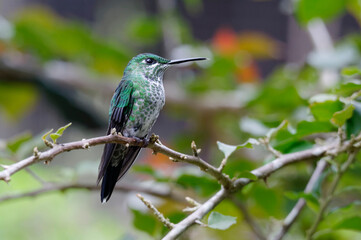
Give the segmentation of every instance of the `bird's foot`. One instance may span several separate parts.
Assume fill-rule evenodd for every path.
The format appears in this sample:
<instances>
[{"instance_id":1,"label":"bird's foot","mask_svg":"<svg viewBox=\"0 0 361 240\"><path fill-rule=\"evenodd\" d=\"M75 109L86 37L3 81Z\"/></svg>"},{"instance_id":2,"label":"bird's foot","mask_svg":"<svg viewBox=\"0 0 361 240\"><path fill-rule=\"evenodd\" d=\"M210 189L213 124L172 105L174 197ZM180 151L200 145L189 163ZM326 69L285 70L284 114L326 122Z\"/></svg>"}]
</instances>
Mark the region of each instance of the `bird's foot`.
<instances>
[{"instance_id":1,"label":"bird's foot","mask_svg":"<svg viewBox=\"0 0 361 240\"><path fill-rule=\"evenodd\" d=\"M133 138L137 144L138 144L142 147L147 147L149 144L149 139L145 138L133 137Z\"/></svg>"}]
</instances>

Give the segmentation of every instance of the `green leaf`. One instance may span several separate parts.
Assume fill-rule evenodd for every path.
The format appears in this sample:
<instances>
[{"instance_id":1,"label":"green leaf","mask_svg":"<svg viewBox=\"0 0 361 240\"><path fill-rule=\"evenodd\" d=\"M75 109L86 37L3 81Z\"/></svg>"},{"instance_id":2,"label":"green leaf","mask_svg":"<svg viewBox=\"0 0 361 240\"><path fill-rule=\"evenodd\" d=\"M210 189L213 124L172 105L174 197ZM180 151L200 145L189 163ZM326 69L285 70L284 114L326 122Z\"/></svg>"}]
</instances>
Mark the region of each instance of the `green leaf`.
<instances>
[{"instance_id":1,"label":"green leaf","mask_svg":"<svg viewBox=\"0 0 361 240\"><path fill-rule=\"evenodd\" d=\"M343 126L348 119L352 117L355 106L353 105L349 105L344 109L340 111L334 113L332 118L331 121L333 123L339 127Z\"/></svg>"},{"instance_id":2,"label":"green leaf","mask_svg":"<svg viewBox=\"0 0 361 240\"><path fill-rule=\"evenodd\" d=\"M318 212L319 210L320 204L318 200L312 193L296 192L286 192L285 195L287 197L290 199L295 200L297 200L301 198L305 199L307 206L315 212Z\"/></svg>"},{"instance_id":3,"label":"green leaf","mask_svg":"<svg viewBox=\"0 0 361 240\"><path fill-rule=\"evenodd\" d=\"M320 18L324 20L330 20L344 12L345 8L345 2L347 1L341 0L331 0L333 1L325 0L300 0L296 2L296 16L299 22L304 25L313 19Z\"/></svg>"},{"instance_id":4,"label":"green leaf","mask_svg":"<svg viewBox=\"0 0 361 240\"><path fill-rule=\"evenodd\" d=\"M358 67L354 66L350 66L352 67L347 67L343 68L341 72L342 74L343 75L348 76L352 76L358 74L358 75L361 74L361 70Z\"/></svg>"},{"instance_id":5,"label":"green leaf","mask_svg":"<svg viewBox=\"0 0 361 240\"><path fill-rule=\"evenodd\" d=\"M56 142L56 140L60 137L61 137L63 133L72 123L70 123L60 128L54 133L50 134L50 138L52 139L55 144ZM43 137L44 139L44 136Z\"/></svg>"},{"instance_id":6,"label":"green leaf","mask_svg":"<svg viewBox=\"0 0 361 240\"><path fill-rule=\"evenodd\" d=\"M17 136L9 141L7 143L7 147L12 153L16 153L23 144L32 139L32 135L29 133L24 133L24 134Z\"/></svg>"},{"instance_id":7,"label":"green leaf","mask_svg":"<svg viewBox=\"0 0 361 240\"><path fill-rule=\"evenodd\" d=\"M330 132L334 130L335 130L335 128L332 124L328 122L310 121L302 121L298 123L296 132L295 136L299 138L310 135L311 134L317 133Z\"/></svg>"},{"instance_id":8,"label":"green leaf","mask_svg":"<svg viewBox=\"0 0 361 240\"><path fill-rule=\"evenodd\" d=\"M137 210L133 209L131 209L131 210L133 214L133 226L137 229L141 231L145 232L152 236L156 233L156 229L157 223L156 219L151 215L146 213L143 213Z\"/></svg>"},{"instance_id":9,"label":"green leaf","mask_svg":"<svg viewBox=\"0 0 361 240\"><path fill-rule=\"evenodd\" d=\"M53 132L53 129L52 129L47 132L42 136L42 139L44 142L49 135L50 134Z\"/></svg>"},{"instance_id":10,"label":"green leaf","mask_svg":"<svg viewBox=\"0 0 361 240\"><path fill-rule=\"evenodd\" d=\"M331 91L334 93L343 96L347 97L354 93L355 92L361 90L361 81L357 79L353 79L346 82L343 82Z\"/></svg>"},{"instance_id":11,"label":"green leaf","mask_svg":"<svg viewBox=\"0 0 361 240\"><path fill-rule=\"evenodd\" d=\"M334 113L343 109L343 104L341 101L337 100L325 100L327 101L319 102L315 102L311 103L310 108L311 112L317 121L325 122L329 122L333 116Z\"/></svg>"},{"instance_id":12,"label":"green leaf","mask_svg":"<svg viewBox=\"0 0 361 240\"><path fill-rule=\"evenodd\" d=\"M230 145L223 143L219 141L217 141L217 143L219 150L223 152L225 156L225 158L228 158L237 148L238 147L234 145Z\"/></svg>"},{"instance_id":13,"label":"green leaf","mask_svg":"<svg viewBox=\"0 0 361 240\"><path fill-rule=\"evenodd\" d=\"M225 156L225 158L228 158L235 150L243 148L253 148L253 145L259 145L259 141L253 138L249 138L246 142L240 145L230 145L223 143L219 141L217 141L217 143L219 150L223 152Z\"/></svg>"},{"instance_id":14,"label":"green leaf","mask_svg":"<svg viewBox=\"0 0 361 240\"><path fill-rule=\"evenodd\" d=\"M247 178L251 180L255 181L259 178L257 176L250 172L246 171L242 172L241 172L238 177L239 178Z\"/></svg>"},{"instance_id":15,"label":"green leaf","mask_svg":"<svg viewBox=\"0 0 361 240\"><path fill-rule=\"evenodd\" d=\"M334 225L333 229L347 229L352 230L361 231L361 216L355 216L348 218L344 219L335 226Z\"/></svg>"},{"instance_id":16,"label":"green leaf","mask_svg":"<svg viewBox=\"0 0 361 240\"><path fill-rule=\"evenodd\" d=\"M353 104L355 108L353 112L353 114L346 122L346 132L348 139L352 136L351 135L357 136L361 131L361 123L360 125L361 119L361 103L359 102L354 101Z\"/></svg>"},{"instance_id":17,"label":"green leaf","mask_svg":"<svg viewBox=\"0 0 361 240\"><path fill-rule=\"evenodd\" d=\"M335 208L333 209L325 215L324 219L320 224L319 229L326 229L333 228L340 224L341 224L341 222L347 219L357 216L359 217L359 213L361 212L361 202L356 200L349 204L344 206Z\"/></svg>"},{"instance_id":18,"label":"green leaf","mask_svg":"<svg viewBox=\"0 0 361 240\"><path fill-rule=\"evenodd\" d=\"M234 160L236 161L231 161L227 162L227 163L223 171L223 172L231 177L237 177L238 179L239 174L243 172L249 172L258 166L253 161L246 159L238 159L238 158Z\"/></svg>"},{"instance_id":19,"label":"green leaf","mask_svg":"<svg viewBox=\"0 0 361 240\"><path fill-rule=\"evenodd\" d=\"M208 225L210 228L223 230L227 229L232 225L236 223L236 217L229 216L223 215L217 212L214 211L213 210L208 218Z\"/></svg>"},{"instance_id":20,"label":"green leaf","mask_svg":"<svg viewBox=\"0 0 361 240\"><path fill-rule=\"evenodd\" d=\"M244 148L253 148L254 145L258 145L260 144L258 140L253 138L249 138L245 143L237 146L237 149Z\"/></svg>"}]
</instances>

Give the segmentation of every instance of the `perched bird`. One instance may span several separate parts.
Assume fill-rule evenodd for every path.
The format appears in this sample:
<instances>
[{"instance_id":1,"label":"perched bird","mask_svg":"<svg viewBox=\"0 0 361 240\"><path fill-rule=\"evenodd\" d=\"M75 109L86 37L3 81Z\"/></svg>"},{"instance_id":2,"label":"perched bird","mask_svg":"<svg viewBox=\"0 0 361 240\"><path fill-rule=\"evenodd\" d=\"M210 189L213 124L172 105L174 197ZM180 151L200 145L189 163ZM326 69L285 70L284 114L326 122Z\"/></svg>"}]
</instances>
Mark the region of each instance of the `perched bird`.
<instances>
[{"instance_id":1,"label":"perched bird","mask_svg":"<svg viewBox=\"0 0 361 240\"><path fill-rule=\"evenodd\" d=\"M153 54L145 53L136 56L130 61L126 67L122 78L112 98L109 113L109 124L107 134L110 134L113 128L119 133L126 137L131 137L143 139L148 135L165 103L165 96L163 84L163 76L165 71L172 65L192 61L206 60L206 58L192 58L176 60L169 60ZM137 146L126 146L122 144L110 143L104 145L102 159L99 167L98 184L102 179L101 190L101 200L103 203L109 200L116 183L130 168L134 162L141 148Z\"/></svg>"}]
</instances>

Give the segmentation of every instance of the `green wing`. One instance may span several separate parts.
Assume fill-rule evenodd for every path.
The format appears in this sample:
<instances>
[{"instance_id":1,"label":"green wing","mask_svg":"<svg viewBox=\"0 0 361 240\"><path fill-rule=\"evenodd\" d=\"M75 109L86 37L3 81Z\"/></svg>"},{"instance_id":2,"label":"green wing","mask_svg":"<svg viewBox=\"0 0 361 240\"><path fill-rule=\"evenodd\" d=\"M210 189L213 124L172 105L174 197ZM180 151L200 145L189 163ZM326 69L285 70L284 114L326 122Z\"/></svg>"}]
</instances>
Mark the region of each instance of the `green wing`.
<instances>
[{"instance_id":1,"label":"green wing","mask_svg":"<svg viewBox=\"0 0 361 240\"><path fill-rule=\"evenodd\" d=\"M134 103L134 98L132 98L133 89L133 85L131 81L123 79L120 83L115 92L111 101L111 104L109 112L109 124L107 134L110 134L111 129L115 128L117 132L122 132L131 113ZM111 143L107 143L109 144L105 144L102 159L99 168L98 183L102 179L108 166L111 161L113 153L117 144Z\"/></svg>"},{"instance_id":2,"label":"green wing","mask_svg":"<svg viewBox=\"0 0 361 240\"><path fill-rule=\"evenodd\" d=\"M133 85L132 81L126 80L123 79L120 83L115 92L111 101L111 104L109 112L109 124L108 135L112 128L116 128L117 132L121 132L130 116L134 103L134 98L132 98L133 89Z\"/></svg>"}]
</instances>

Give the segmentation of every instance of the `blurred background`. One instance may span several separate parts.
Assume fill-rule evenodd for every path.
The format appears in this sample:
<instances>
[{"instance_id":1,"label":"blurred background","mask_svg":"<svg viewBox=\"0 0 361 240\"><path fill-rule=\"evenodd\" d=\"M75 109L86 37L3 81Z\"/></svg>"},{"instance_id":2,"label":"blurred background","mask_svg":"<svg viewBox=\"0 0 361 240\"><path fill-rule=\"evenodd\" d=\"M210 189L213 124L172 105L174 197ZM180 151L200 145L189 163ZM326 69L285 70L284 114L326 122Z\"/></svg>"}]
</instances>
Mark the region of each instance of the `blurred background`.
<instances>
[{"instance_id":1,"label":"blurred background","mask_svg":"<svg viewBox=\"0 0 361 240\"><path fill-rule=\"evenodd\" d=\"M10 164L31 155L34 146L46 149L40 137L47 131L72 123L58 142L66 142L104 135L107 127L109 102L127 63L134 56L143 52L150 52L171 59L190 57L208 57L210 61L170 68L165 76L166 105L152 131L160 136L162 143L183 153L191 153L190 144L193 139L202 150L201 157L218 166L224 156L217 148L216 141L237 145L252 137L262 137L269 129L277 126L285 119L295 126L300 121L310 119L307 99L318 93L329 91L341 81L340 69L350 65L360 65L361 41L360 29L361 5L357 0L310 1L304 0L231 0L227 1L179 0L86 0L0 0L0 164ZM0 201L0 239L159 239L166 231L135 196L136 191L116 191L108 204L100 205L99 192L78 187L24 198ZM172 162L161 154L155 155L148 149L144 149L133 168L118 185L146 188L150 187L165 194L171 190L181 196L191 196L202 202L219 189L218 184L194 167ZM103 146L97 146L83 151L74 151L60 155L48 165L38 164L16 174L8 184L0 182L0 197L31 191L55 184L67 184L95 186L98 166ZM284 191L302 191L313 169L312 163L288 167L266 183L253 184L239 196L265 232L272 231L291 209L295 200L284 197ZM226 231L192 228L183 239L233 239L237 235L245 239L256 239L244 220L244 215L231 202L225 201L216 209L223 213L237 217L237 224ZM255 150L242 150L231 157L225 171L232 177L246 170L252 170L272 157L260 146ZM145 194L174 223L187 216L182 210L186 204L175 197L157 197ZM313 147L309 141L297 139L286 141L281 137L272 143L279 152L287 153ZM288 237L301 240L314 215L312 210L307 209ZM342 231L323 239L361 239L361 235L356 232ZM345 182L354 180L361 172L359 165ZM359 199L360 195L354 196L345 202ZM334 132L335 126L330 126L325 130Z\"/></svg>"}]
</instances>

